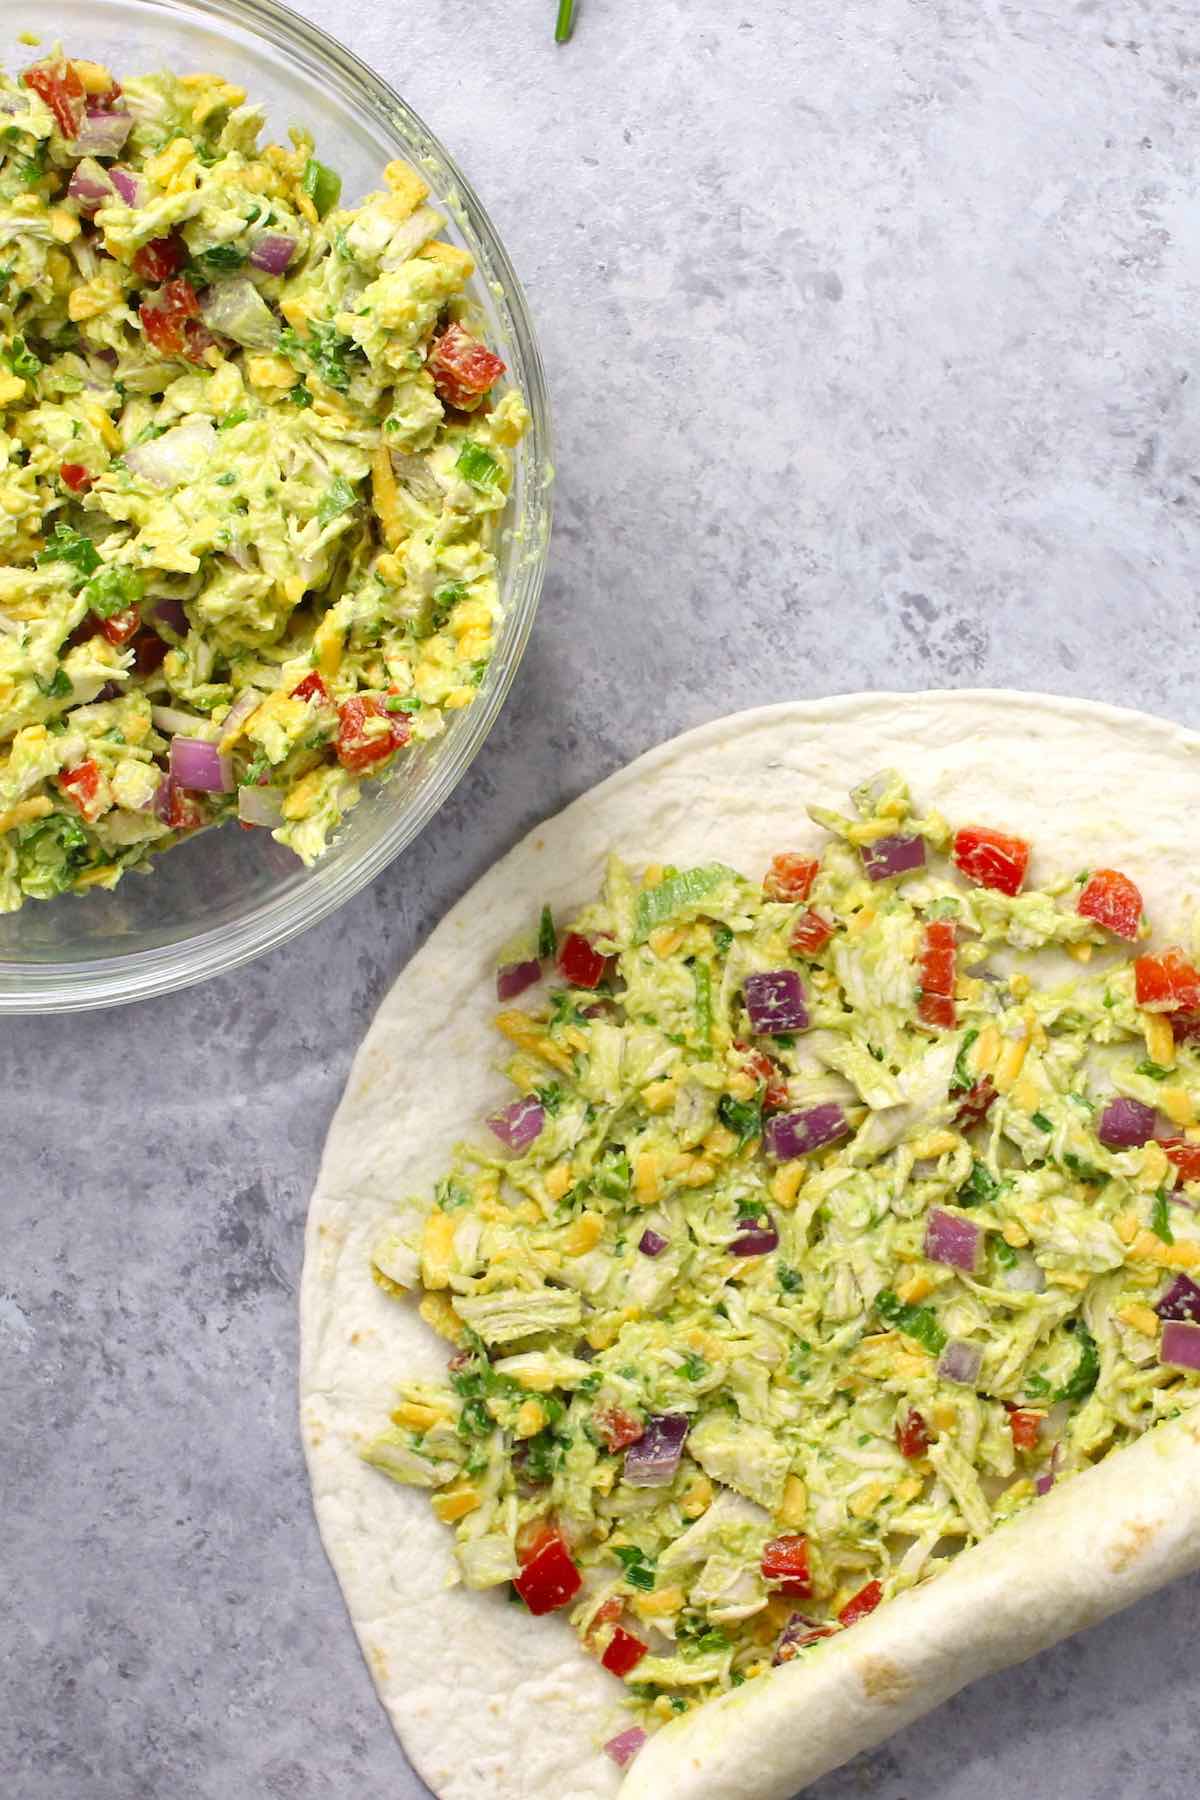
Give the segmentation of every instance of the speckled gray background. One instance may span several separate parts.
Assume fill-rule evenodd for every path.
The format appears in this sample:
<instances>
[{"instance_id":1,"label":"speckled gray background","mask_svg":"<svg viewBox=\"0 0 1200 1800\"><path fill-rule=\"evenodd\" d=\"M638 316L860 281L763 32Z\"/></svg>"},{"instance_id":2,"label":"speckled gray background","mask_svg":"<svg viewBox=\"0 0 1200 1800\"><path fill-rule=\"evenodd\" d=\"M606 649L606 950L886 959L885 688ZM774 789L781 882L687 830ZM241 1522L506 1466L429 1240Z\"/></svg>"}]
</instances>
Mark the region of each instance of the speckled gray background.
<instances>
[{"instance_id":1,"label":"speckled gray background","mask_svg":"<svg viewBox=\"0 0 1200 1800\"><path fill-rule=\"evenodd\" d=\"M543 613L508 713L435 829L340 916L242 974L138 1009L6 1025L0 1047L3 1236L0 1240L0 1788L7 1800L397 1800L418 1794L368 1682L313 1529L294 1416L295 1302L305 1201L350 1057L387 985L448 904L531 823L659 739L751 703L864 687L1006 683L1133 702L1198 725L1194 603L1200 464L1195 363L1200 214L1194 194L1200 25L1185 0L1068 5L1062 0L584 0L575 43L554 49L551 0L429 0L405 6L302 0L424 112L469 170L523 274L541 330L559 428L558 525ZM1188 1665L1200 1585L1191 1584L972 1692L812 1791L822 1800L999 1800L1015 1792L1071 1800L1195 1794L1197 1682Z\"/></svg>"}]
</instances>

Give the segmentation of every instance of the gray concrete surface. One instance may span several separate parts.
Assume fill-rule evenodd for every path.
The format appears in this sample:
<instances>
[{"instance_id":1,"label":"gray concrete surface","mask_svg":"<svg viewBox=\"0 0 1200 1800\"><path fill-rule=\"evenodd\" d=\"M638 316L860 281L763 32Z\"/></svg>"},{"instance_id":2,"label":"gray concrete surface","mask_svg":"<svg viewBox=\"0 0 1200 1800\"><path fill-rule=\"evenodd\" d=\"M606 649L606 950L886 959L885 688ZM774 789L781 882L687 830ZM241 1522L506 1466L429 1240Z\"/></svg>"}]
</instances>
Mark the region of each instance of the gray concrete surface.
<instances>
[{"instance_id":1,"label":"gray concrete surface","mask_svg":"<svg viewBox=\"0 0 1200 1800\"><path fill-rule=\"evenodd\" d=\"M134 1010L6 1025L0 1044L0 1386L0 1789L8 1800L393 1800L417 1793L360 1661L311 1520L293 1407L302 1219L323 1136L354 1048L385 988L446 907L531 823L659 739L756 701L882 686L1012 684L1135 703L1200 725L1194 679L1200 444L1195 377L1200 220L1194 189L1200 30L1184 0L744 0L583 0L575 43L554 49L551 0L432 0L404 8L299 0L407 94L469 170L524 275L548 362L559 429L559 520L542 618L508 711L469 777L426 838L338 917L238 976ZM1075 1800L1194 1793L1197 1685L1188 1654L1200 1586L1192 1583L973 1691L812 1791L821 1800L997 1800L1015 1793Z\"/></svg>"}]
</instances>

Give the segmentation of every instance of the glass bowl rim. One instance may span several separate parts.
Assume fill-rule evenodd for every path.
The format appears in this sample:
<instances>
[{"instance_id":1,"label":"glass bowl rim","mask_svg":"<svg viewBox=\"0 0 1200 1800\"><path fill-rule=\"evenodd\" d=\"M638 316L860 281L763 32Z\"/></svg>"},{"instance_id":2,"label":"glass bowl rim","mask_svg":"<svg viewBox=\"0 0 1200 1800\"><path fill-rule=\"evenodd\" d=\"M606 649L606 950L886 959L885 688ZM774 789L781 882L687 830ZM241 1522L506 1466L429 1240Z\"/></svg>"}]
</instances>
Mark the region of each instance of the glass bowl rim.
<instances>
[{"instance_id":1,"label":"glass bowl rim","mask_svg":"<svg viewBox=\"0 0 1200 1800\"><path fill-rule=\"evenodd\" d=\"M526 556L511 593L505 595L507 632L479 698L464 716L464 727L438 756L429 780L365 850L323 881L313 880L259 905L233 924L209 928L171 943L64 964L0 961L0 1016L73 1012L124 1004L177 990L228 972L277 947L325 919L369 884L418 836L463 778L494 726L520 666L537 611L545 570L553 514L552 433L544 368L524 291L484 206L456 160L419 114L357 55L317 25L275 0L132 0L141 11L202 16L240 28L279 49L299 48L336 68L358 104L397 139L397 154L411 154L417 140L431 153L454 191L460 226L483 253L484 273L501 284L502 303L521 361L521 390L531 415L528 480L540 483L541 539ZM86 897L64 895L51 904L86 904Z\"/></svg>"}]
</instances>

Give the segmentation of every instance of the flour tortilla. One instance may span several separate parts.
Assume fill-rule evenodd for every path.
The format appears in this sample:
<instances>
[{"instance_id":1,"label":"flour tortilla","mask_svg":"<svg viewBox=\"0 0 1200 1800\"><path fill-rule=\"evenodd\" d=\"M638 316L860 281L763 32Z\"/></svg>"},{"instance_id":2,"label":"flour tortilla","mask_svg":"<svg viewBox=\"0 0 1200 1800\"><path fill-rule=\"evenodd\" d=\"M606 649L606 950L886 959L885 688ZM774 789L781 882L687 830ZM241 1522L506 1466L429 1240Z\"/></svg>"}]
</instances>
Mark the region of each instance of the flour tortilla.
<instances>
[{"instance_id":1,"label":"flour tortilla","mask_svg":"<svg viewBox=\"0 0 1200 1800\"><path fill-rule=\"evenodd\" d=\"M956 1560L943 1576L892 1601L847 1633L658 1732L623 1777L598 1747L629 1720L614 1703L615 1683L580 1648L565 1619L532 1619L498 1592L449 1587L452 1539L421 1491L401 1488L361 1461L358 1450L384 1426L398 1379L444 1375L446 1346L420 1322L415 1304L386 1297L370 1278L369 1253L381 1227L406 1200L426 1201L453 1148L510 1090L494 1069L495 951L549 900L560 918L596 892L610 849L632 863L725 860L753 877L777 850L819 845L805 805L844 806L847 787L890 765L904 771L921 806L939 806L954 822L988 822L1034 840L1034 880L1086 866L1120 866L1140 884L1158 943L1188 939L1198 897L1192 867L1200 737L1146 715L1070 700L993 690L849 697L750 711L686 734L641 758L534 831L463 897L398 979L371 1025L330 1132L309 1217L302 1291L301 1423L319 1525L371 1673L410 1759L443 1800L782 1800L985 1674L1022 1659L1200 1565L1200 1414L1184 1415L1059 1488Z\"/></svg>"}]
</instances>

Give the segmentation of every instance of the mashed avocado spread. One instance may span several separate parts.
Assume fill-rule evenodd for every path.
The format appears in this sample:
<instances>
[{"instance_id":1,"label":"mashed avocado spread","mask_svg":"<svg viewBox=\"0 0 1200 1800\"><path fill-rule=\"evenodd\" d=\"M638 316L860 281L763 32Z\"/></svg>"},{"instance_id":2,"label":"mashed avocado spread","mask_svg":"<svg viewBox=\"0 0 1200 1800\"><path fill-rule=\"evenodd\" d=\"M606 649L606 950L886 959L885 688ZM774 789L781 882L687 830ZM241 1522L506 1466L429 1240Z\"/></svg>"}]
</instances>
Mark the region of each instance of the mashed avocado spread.
<instances>
[{"instance_id":1,"label":"mashed avocado spread","mask_svg":"<svg viewBox=\"0 0 1200 1800\"><path fill-rule=\"evenodd\" d=\"M466 291L471 258L437 236L444 222L407 164L388 165L385 190L343 209L340 179L296 129L289 149L257 146L264 116L240 88L215 75L123 77L56 51L13 80L0 75L0 908L117 881L124 870L199 828L232 816L267 829L308 863L319 857L367 778L390 770L398 753L443 731L446 713L470 704L488 662L500 613L494 544L527 411L516 391L489 398L505 366L484 343Z\"/></svg>"},{"instance_id":2,"label":"mashed avocado spread","mask_svg":"<svg viewBox=\"0 0 1200 1800\"><path fill-rule=\"evenodd\" d=\"M601 895L562 928L549 916L502 960L497 982L513 1098L489 1119L493 1147L462 1144L431 1200L414 1200L373 1251L374 1278L450 1343L446 1381L405 1381L367 1459L394 1480L431 1489L434 1511L454 1532L455 1578L477 1589L502 1585L534 1614L563 1609L585 1646L626 1686L638 1720L607 1747L623 1762L653 1724L820 1645L1081 1470L1196 1400L1200 1352L1200 1057L1200 974L1184 949L1137 953L1149 930L1138 889L1121 871L1091 868L1028 886L1031 845L1000 830L915 815L905 783L891 771L855 790L849 816L811 810L830 837L821 855L780 853L761 883L719 863L631 873L614 859Z\"/></svg>"}]
</instances>

